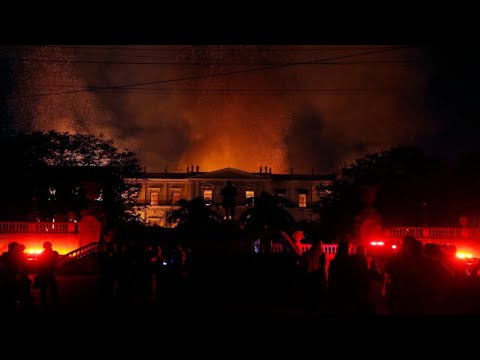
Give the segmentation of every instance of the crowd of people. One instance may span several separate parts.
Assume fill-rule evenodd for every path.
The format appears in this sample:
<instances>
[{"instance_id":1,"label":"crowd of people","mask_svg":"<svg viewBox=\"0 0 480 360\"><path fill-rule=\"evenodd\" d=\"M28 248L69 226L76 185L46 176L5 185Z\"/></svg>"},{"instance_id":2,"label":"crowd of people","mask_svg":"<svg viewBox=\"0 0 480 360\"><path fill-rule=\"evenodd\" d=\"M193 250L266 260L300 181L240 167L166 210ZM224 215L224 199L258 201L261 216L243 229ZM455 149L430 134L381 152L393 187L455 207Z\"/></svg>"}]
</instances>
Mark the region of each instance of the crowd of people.
<instances>
[{"instance_id":1,"label":"crowd of people","mask_svg":"<svg viewBox=\"0 0 480 360\"><path fill-rule=\"evenodd\" d=\"M309 284L316 301L322 302L326 297L330 312L352 314L390 314L401 315L479 313L480 287L479 271L480 265L470 269L465 261L456 257L454 252L444 250L441 246L434 244L424 244L412 237L406 237L399 252L383 260L381 269L376 258L368 256L363 246L357 246L354 254L350 254L350 244L346 241L341 241L335 256L327 267L324 254L315 247L306 256L309 274L312 280ZM318 259L315 266L312 258Z\"/></svg>"},{"instance_id":2,"label":"crowd of people","mask_svg":"<svg viewBox=\"0 0 480 360\"><path fill-rule=\"evenodd\" d=\"M164 301L172 291L181 289L189 274L190 249L179 244L164 249L160 244L152 244L142 245L133 242L111 243L105 244L105 249L100 254L100 266L101 266L103 298L106 302L107 306L111 304L120 305L128 305L139 302L145 304Z\"/></svg>"},{"instance_id":3,"label":"crowd of people","mask_svg":"<svg viewBox=\"0 0 480 360\"><path fill-rule=\"evenodd\" d=\"M43 245L44 250L39 255L35 263L36 267L32 268L26 253L24 245L17 242L9 242L7 251L0 256L0 311L8 315L15 314L19 305L29 311L32 309L32 289L40 290L41 303L42 307L45 312L53 311L58 311L58 284L56 275L58 252L53 250L51 242L46 241ZM32 271L35 274L32 281L29 275Z\"/></svg>"},{"instance_id":4,"label":"crowd of people","mask_svg":"<svg viewBox=\"0 0 480 360\"><path fill-rule=\"evenodd\" d=\"M311 250L303 254L295 276L296 290L305 291L307 302L303 306L310 309L322 308L321 313L342 314L392 314L397 315L479 313L480 293L480 264L468 269L466 262L456 257L454 252L448 251L435 244L424 245L414 237L406 237L399 250L387 258L380 259L371 256L363 246L357 246L353 254L348 241L340 241L334 258L328 261L320 245L314 245ZM162 246L157 243L143 244L133 241L104 243L99 254L101 298L106 308L119 306L123 309L133 308L137 305L157 304L170 306L181 291L188 291L193 279L199 281L212 275L207 271L201 271L201 266L192 266L191 249L179 243ZM56 312L59 307L57 272L59 255L48 241L43 244L44 251L38 256L33 273L23 245L12 241L0 258L0 310L7 313L15 313L20 306L28 310L32 308L32 289L39 289L42 309L46 312ZM234 286L236 277L231 271L246 274L246 267L229 267L225 265L221 270L225 275L224 285ZM214 256L207 262L216 260ZM285 276L278 272L277 277Z\"/></svg>"},{"instance_id":5,"label":"crowd of people","mask_svg":"<svg viewBox=\"0 0 480 360\"><path fill-rule=\"evenodd\" d=\"M101 279L99 288L100 299L107 308L117 305L131 306L139 303L143 305L150 303L166 301L170 293L177 293L182 287L188 277L190 250L178 244L165 250L159 245L150 244L145 246L132 241L119 243L105 243L98 253L99 277ZM10 242L7 250L0 257L0 316L22 313L35 313L32 292L38 290L40 294L40 301L41 311L47 314L58 314L60 309L58 278L57 273L61 265L59 254L53 249L51 242L44 242L43 251L34 258L29 257L25 250L25 246L16 242Z\"/></svg>"}]
</instances>

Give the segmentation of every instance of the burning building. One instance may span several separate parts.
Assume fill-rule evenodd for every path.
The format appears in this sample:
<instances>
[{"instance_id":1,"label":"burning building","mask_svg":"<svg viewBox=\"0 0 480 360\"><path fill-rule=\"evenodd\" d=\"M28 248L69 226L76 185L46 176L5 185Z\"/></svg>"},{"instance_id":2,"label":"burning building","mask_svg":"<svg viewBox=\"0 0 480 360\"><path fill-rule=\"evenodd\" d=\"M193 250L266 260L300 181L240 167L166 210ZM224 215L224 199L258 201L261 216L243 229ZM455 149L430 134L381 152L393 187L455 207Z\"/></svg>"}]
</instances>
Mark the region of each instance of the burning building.
<instances>
[{"instance_id":1,"label":"burning building","mask_svg":"<svg viewBox=\"0 0 480 360\"><path fill-rule=\"evenodd\" d=\"M222 200L221 190L229 179L237 187L238 193L236 200L236 210L235 218L239 218L242 212L253 205L254 198L265 192L285 198L288 210L296 220L312 221L317 217L311 206L318 200L316 188L320 184L330 183L333 179L333 175L317 174L295 174L292 169L291 174L275 174L270 167L260 167L259 172L252 173L233 168L225 168L209 172L200 172L198 167L192 165L183 173L173 173L169 172L145 174L134 211L148 223L163 226L173 226L166 220L168 211L176 208L180 199L190 200L194 198L201 197L208 204L221 204Z\"/></svg>"}]
</instances>

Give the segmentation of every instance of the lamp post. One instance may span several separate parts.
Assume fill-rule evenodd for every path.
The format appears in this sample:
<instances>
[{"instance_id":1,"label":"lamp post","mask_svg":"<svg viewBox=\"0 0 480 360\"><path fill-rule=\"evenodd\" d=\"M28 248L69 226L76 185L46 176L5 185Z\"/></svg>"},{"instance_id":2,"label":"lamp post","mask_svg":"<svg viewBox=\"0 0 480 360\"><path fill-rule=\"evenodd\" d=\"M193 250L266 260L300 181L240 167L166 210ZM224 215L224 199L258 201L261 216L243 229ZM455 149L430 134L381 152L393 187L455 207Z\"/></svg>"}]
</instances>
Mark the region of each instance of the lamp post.
<instances>
[{"instance_id":1,"label":"lamp post","mask_svg":"<svg viewBox=\"0 0 480 360\"><path fill-rule=\"evenodd\" d=\"M144 199L144 217L145 223L147 220L147 202L148 196L147 198L148 192L148 182L146 170L146 166L145 165L143 173L144 183L144 192L145 190Z\"/></svg>"},{"instance_id":2,"label":"lamp post","mask_svg":"<svg viewBox=\"0 0 480 360\"><path fill-rule=\"evenodd\" d=\"M427 209L428 203L425 201L424 200L421 204L422 208L423 224L423 227L427 227L428 226L427 221Z\"/></svg>"}]
</instances>

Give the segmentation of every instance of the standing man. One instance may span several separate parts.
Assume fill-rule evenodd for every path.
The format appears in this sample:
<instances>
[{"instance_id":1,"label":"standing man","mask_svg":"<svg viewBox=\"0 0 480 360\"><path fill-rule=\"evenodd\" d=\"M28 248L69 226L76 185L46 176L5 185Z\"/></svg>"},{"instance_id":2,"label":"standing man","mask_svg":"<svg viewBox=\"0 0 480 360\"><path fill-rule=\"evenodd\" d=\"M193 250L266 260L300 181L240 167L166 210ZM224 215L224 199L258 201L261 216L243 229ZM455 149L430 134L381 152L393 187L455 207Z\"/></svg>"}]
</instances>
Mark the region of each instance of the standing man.
<instances>
[{"instance_id":1,"label":"standing man","mask_svg":"<svg viewBox=\"0 0 480 360\"><path fill-rule=\"evenodd\" d=\"M222 190L221 189L221 194L223 197L222 206L224 207L225 211L225 215L224 219L226 219L230 220L234 218L234 213L236 202L236 197L238 193L236 186L232 184L231 180L228 180L226 184Z\"/></svg>"},{"instance_id":2,"label":"standing man","mask_svg":"<svg viewBox=\"0 0 480 360\"><path fill-rule=\"evenodd\" d=\"M39 270L38 274L41 294L41 300L44 310L48 310L48 293L50 290L50 297L52 306L54 311L58 311L58 286L56 276L57 261L59 256L58 252L53 250L51 242L46 241L43 245L44 250L39 257Z\"/></svg>"}]
</instances>

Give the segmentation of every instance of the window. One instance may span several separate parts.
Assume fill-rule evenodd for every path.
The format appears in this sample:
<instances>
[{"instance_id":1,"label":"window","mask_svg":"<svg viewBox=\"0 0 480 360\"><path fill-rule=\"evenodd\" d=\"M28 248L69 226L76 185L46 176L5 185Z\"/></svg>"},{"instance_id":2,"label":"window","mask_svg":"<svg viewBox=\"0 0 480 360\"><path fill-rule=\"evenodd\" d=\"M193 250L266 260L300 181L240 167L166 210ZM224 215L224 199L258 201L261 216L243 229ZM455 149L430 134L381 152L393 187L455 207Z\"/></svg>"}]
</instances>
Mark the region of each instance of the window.
<instances>
[{"instance_id":1,"label":"window","mask_svg":"<svg viewBox=\"0 0 480 360\"><path fill-rule=\"evenodd\" d=\"M180 199L181 195L181 191L179 190L176 190L172 191L172 203L174 204L178 203L178 202Z\"/></svg>"},{"instance_id":2,"label":"window","mask_svg":"<svg viewBox=\"0 0 480 360\"><path fill-rule=\"evenodd\" d=\"M299 207L306 207L307 201L307 194L302 193L304 194L299 194Z\"/></svg>"},{"instance_id":3,"label":"window","mask_svg":"<svg viewBox=\"0 0 480 360\"><path fill-rule=\"evenodd\" d=\"M254 201L255 193L253 190L248 190L245 192L246 198L246 205L248 206L252 206L254 205Z\"/></svg>"},{"instance_id":4,"label":"window","mask_svg":"<svg viewBox=\"0 0 480 360\"><path fill-rule=\"evenodd\" d=\"M203 198L206 203L209 204L212 202L213 197L213 193L212 189L204 189L203 192Z\"/></svg>"},{"instance_id":5,"label":"window","mask_svg":"<svg viewBox=\"0 0 480 360\"><path fill-rule=\"evenodd\" d=\"M159 202L159 192L155 191L150 193L150 205L153 206L158 206Z\"/></svg>"}]
</instances>

